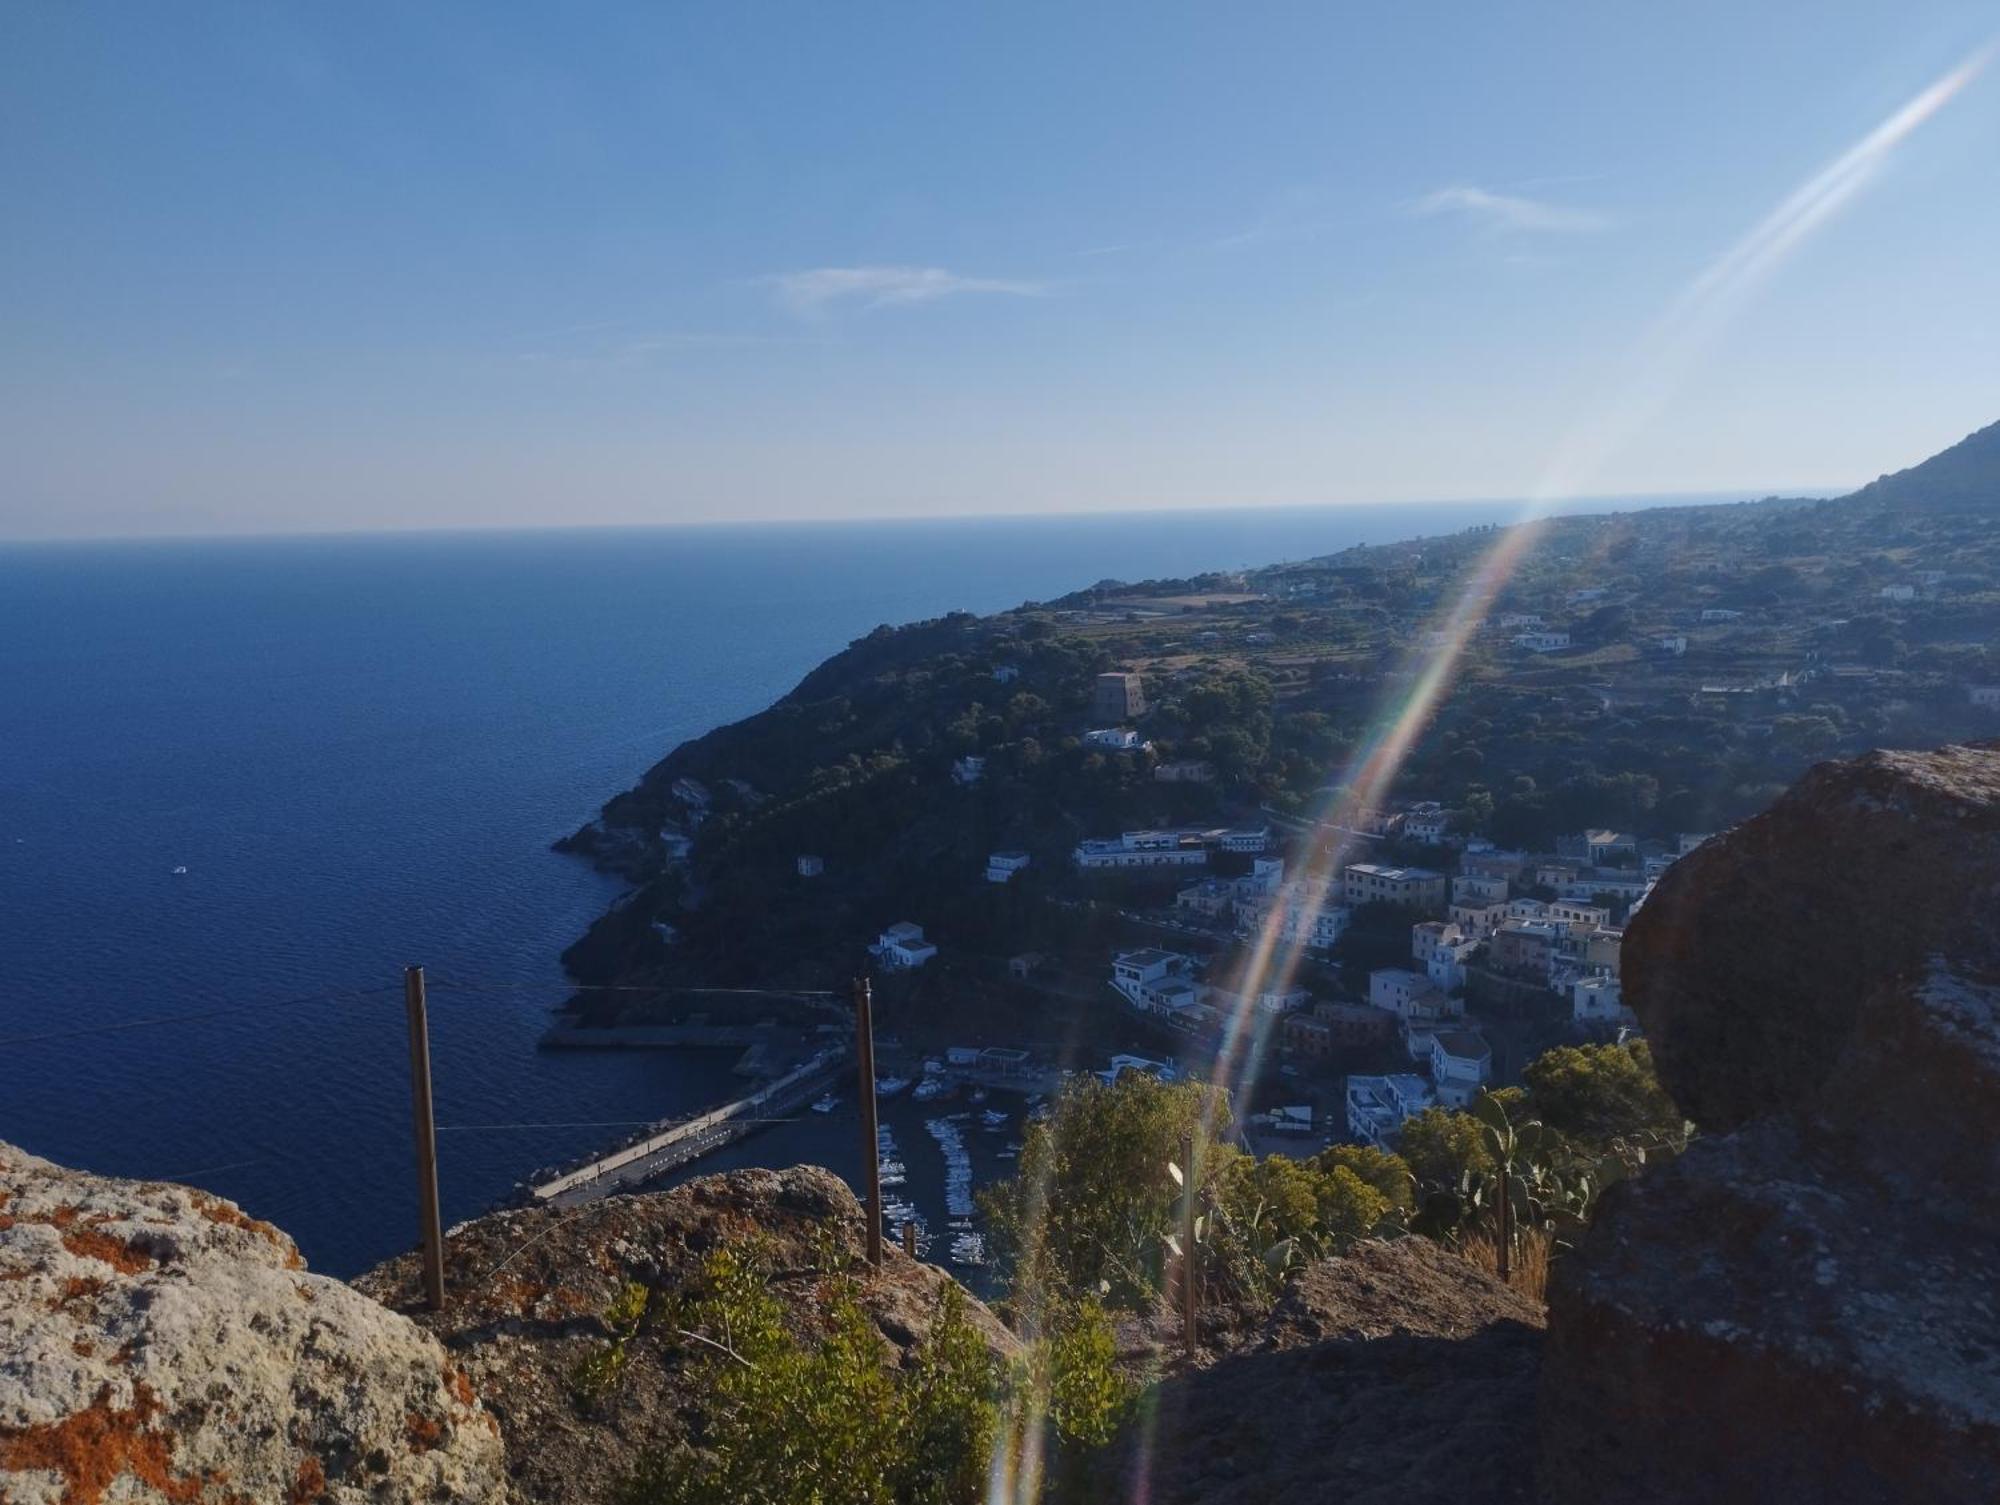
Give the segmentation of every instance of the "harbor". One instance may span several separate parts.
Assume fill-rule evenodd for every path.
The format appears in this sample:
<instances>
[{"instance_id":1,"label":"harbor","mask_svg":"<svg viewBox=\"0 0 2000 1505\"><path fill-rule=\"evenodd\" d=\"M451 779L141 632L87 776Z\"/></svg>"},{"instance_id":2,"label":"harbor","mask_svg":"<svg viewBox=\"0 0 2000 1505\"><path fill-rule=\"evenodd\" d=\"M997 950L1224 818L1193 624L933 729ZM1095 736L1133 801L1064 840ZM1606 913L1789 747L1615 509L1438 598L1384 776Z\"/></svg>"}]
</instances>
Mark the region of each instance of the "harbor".
<instances>
[{"instance_id":1,"label":"harbor","mask_svg":"<svg viewBox=\"0 0 2000 1505\"><path fill-rule=\"evenodd\" d=\"M673 1049L743 1047L733 1070L763 1084L699 1114L650 1125L633 1139L580 1162L539 1174L522 1190L524 1201L570 1208L614 1194L665 1189L694 1176L760 1165L822 1163L859 1189L866 1180L853 1051L824 1032L653 1026L638 1030L558 1029L544 1043L554 1048ZM1037 1066L1023 1051L1001 1048L960 1048L926 1059L914 1058L893 1039L882 1042L877 1082L878 1128L872 1151L882 1176L884 1233L981 1288L989 1258L975 1194L980 1186L1014 1174L1029 1115L1061 1085L1062 1072Z\"/></svg>"}]
</instances>

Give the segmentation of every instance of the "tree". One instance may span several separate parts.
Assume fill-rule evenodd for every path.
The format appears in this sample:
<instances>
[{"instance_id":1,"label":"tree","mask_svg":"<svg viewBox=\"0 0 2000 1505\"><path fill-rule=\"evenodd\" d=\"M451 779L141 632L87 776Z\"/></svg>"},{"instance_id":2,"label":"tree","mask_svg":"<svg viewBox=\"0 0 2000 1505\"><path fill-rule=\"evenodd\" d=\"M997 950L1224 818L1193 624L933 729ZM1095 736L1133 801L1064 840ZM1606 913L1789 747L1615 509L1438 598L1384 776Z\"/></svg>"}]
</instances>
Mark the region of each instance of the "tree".
<instances>
[{"instance_id":1,"label":"tree","mask_svg":"<svg viewBox=\"0 0 2000 1505\"><path fill-rule=\"evenodd\" d=\"M1333 1145L1319 1153L1312 1162L1323 1174L1343 1166L1376 1190L1393 1206L1407 1210L1413 1205L1413 1175L1410 1164L1401 1156L1375 1146Z\"/></svg>"},{"instance_id":2,"label":"tree","mask_svg":"<svg viewBox=\"0 0 2000 1505\"><path fill-rule=\"evenodd\" d=\"M1456 1188L1466 1172L1488 1173L1492 1162L1485 1148L1478 1123L1468 1115L1432 1106L1405 1121L1400 1143L1400 1154L1421 1187Z\"/></svg>"},{"instance_id":3,"label":"tree","mask_svg":"<svg viewBox=\"0 0 2000 1505\"><path fill-rule=\"evenodd\" d=\"M1158 1289L1161 1255L1178 1194L1166 1167L1180 1159L1182 1140L1199 1132L1208 1088L1198 1083L1167 1084L1143 1072L1126 1072L1110 1085L1090 1075L1071 1078L1055 1100L1046 1119L1028 1126L1016 1177L982 1192L993 1252L1012 1269L1017 1288L1042 1299L1104 1291L1114 1304L1138 1305ZM1204 1185L1226 1171L1230 1157L1212 1150L1204 1158ZM1216 1139L1228 1128L1226 1098L1207 1132Z\"/></svg>"},{"instance_id":4,"label":"tree","mask_svg":"<svg viewBox=\"0 0 2000 1505\"><path fill-rule=\"evenodd\" d=\"M1370 1234L1393 1205L1390 1198L1345 1165L1336 1164L1319 1177L1317 1224L1322 1246L1330 1251L1344 1249L1354 1241Z\"/></svg>"},{"instance_id":5,"label":"tree","mask_svg":"<svg viewBox=\"0 0 2000 1505\"><path fill-rule=\"evenodd\" d=\"M1648 1047L1642 1040L1627 1043L1555 1048L1540 1055L1522 1073L1534 1112L1546 1124L1571 1137L1598 1146L1617 1139L1676 1132L1681 1126L1681 1114L1657 1079Z\"/></svg>"}]
</instances>

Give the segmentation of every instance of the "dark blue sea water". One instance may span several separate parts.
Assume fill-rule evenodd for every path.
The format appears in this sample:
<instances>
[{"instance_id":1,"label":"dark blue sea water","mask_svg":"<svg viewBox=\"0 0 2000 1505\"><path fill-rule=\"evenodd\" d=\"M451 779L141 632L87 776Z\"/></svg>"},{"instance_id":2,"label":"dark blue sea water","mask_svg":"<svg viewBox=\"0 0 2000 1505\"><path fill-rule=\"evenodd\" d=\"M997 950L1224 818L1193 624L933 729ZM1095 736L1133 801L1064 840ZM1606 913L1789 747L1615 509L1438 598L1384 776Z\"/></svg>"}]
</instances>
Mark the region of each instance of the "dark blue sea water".
<instances>
[{"instance_id":1,"label":"dark blue sea water","mask_svg":"<svg viewBox=\"0 0 2000 1505\"><path fill-rule=\"evenodd\" d=\"M482 1211L526 1172L713 1097L720 1085L713 1057L536 1051L548 1009L564 996L556 955L614 895L610 884L546 848L680 740L765 706L825 656L876 624L1052 596L1108 576L1132 579L1265 562L1509 518L1498 505L665 530L0 546L0 1136L56 1160L109 1173L195 1180L290 1230L316 1267L349 1274L408 1244L414 1219L400 966L417 960L437 977L514 985L508 990L433 995L433 1051L447 1220ZM742 1146L731 1159L817 1154L846 1171L859 1163L852 1124L838 1118ZM102 1027L245 1005L250 1011L107 1033ZM348 1001L289 1003L327 990L388 989Z\"/></svg>"}]
</instances>

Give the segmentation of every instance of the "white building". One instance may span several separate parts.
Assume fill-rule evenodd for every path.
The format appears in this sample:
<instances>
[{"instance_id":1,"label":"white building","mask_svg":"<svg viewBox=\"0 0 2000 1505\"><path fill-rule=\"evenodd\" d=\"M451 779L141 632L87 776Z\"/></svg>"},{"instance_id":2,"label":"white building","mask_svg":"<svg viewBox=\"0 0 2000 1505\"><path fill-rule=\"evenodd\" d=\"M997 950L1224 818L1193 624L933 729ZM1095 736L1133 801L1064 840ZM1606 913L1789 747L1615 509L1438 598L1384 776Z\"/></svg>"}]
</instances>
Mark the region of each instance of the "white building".
<instances>
[{"instance_id":1,"label":"white building","mask_svg":"<svg viewBox=\"0 0 2000 1505\"><path fill-rule=\"evenodd\" d=\"M925 939L922 927L910 922L899 922L885 929L875 945L869 948L885 971L913 970L921 967L938 954L938 948Z\"/></svg>"},{"instance_id":2,"label":"white building","mask_svg":"<svg viewBox=\"0 0 2000 1505\"><path fill-rule=\"evenodd\" d=\"M1879 592L1880 598L1887 601L1900 602L1912 602L1916 595L1916 587L1909 585L1891 585L1882 587Z\"/></svg>"},{"instance_id":3,"label":"white building","mask_svg":"<svg viewBox=\"0 0 2000 1505\"><path fill-rule=\"evenodd\" d=\"M1602 864L1616 853L1636 853L1638 843L1636 837L1630 833L1606 829L1586 831L1584 841L1589 863Z\"/></svg>"},{"instance_id":4,"label":"white building","mask_svg":"<svg viewBox=\"0 0 2000 1505\"><path fill-rule=\"evenodd\" d=\"M1019 676L1019 670L1017 666L1009 664L1002 664L995 667L992 671L992 678L999 683L1011 683L1017 680Z\"/></svg>"},{"instance_id":5,"label":"white building","mask_svg":"<svg viewBox=\"0 0 2000 1505\"><path fill-rule=\"evenodd\" d=\"M1423 868L1387 866L1367 863L1354 863L1343 869L1343 880L1346 902L1352 906L1372 902L1386 902L1426 909L1442 908L1445 899L1446 879L1442 873Z\"/></svg>"},{"instance_id":6,"label":"white building","mask_svg":"<svg viewBox=\"0 0 2000 1505\"><path fill-rule=\"evenodd\" d=\"M1701 611L1700 620L1705 623L1731 622L1740 619L1743 613L1739 610L1720 608L1706 608Z\"/></svg>"},{"instance_id":7,"label":"white building","mask_svg":"<svg viewBox=\"0 0 2000 1505\"><path fill-rule=\"evenodd\" d=\"M1030 865L1030 855L1024 851L1013 850L990 853L986 869L986 877L989 882L1006 883Z\"/></svg>"},{"instance_id":8,"label":"white building","mask_svg":"<svg viewBox=\"0 0 2000 1505\"><path fill-rule=\"evenodd\" d=\"M1480 943L1470 939L1464 939L1437 948L1425 962L1426 973L1434 984L1448 993L1465 985L1467 978L1466 964Z\"/></svg>"},{"instance_id":9,"label":"white building","mask_svg":"<svg viewBox=\"0 0 2000 1505\"><path fill-rule=\"evenodd\" d=\"M1196 834L1181 832L1140 831L1124 833L1116 839L1086 839L1073 850L1072 860L1079 869L1142 868L1169 866L1202 866L1208 862L1208 849Z\"/></svg>"},{"instance_id":10,"label":"white building","mask_svg":"<svg viewBox=\"0 0 2000 1505\"><path fill-rule=\"evenodd\" d=\"M1405 815L1401 832L1407 839L1434 845L1444 842L1451 818L1440 804L1428 802L1413 807Z\"/></svg>"},{"instance_id":11,"label":"white building","mask_svg":"<svg viewBox=\"0 0 2000 1505\"><path fill-rule=\"evenodd\" d=\"M1166 783L1211 783L1214 776L1213 765L1204 760L1175 760L1158 764L1153 771L1155 781Z\"/></svg>"},{"instance_id":12,"label":"white building","mask_svg":"<svg viewBox=\"0 0 2000 1505\"><path fill-rule=\"evenodd\" d=\"M821 856L814 854L799 854L796 859L796 872L801 877L810 878L822 875L824 871L824 861Z\"/></svg>"},{"instance_id":13,"label":"white building","mask_svg":"<svg viewBox=\"0 0 2000 1505\"><path fill-rule=\"evenodd\" d=\"M1309 990L1299 985L1284 989L1265 989L1251 995L1217 987L1210 987L1205 998L1210 1005L1236 1012L1252 1009L1269 1014L1277 1015L1308 1007L1313 1001Z\"/></svg>"},{"instance_id":14,"label":"white building","mask_svg":"<svg viewBox=\"0 0 2000 1505\"><path fill-rule=\"evenodd\" d=\"M1545 623L1541 614L1529 613L1511 612L1500 614L1496 619L1496 625L1502 629L1529 628L1540 628Z\"/></svg>"},{"instance_id":15,"label":"white building","mask_svg":"<svg viewBox=\"0 0 2000 1505\"><path fill-rule=\"evenodd\" d=\"M1532 653L1542 654L1568 649L1571 645L1570 635L1567 631L1542 630L1518 634L1512 640L1514 645Z\"/></svg>"},{"instance_id":16,"label":"white building","mask_svg":"<svg viewBox=\"0 0 2000 1505\"><path fill-rule=\"evenodd\" d=\"M1248 892L1239 896L1234 906L1238 933L1249 936L1275 923L1277 939L1285 945L1300 945L1313 952L1329 952L1347 928L1351 914L1326 883L1319 881L1295 880L1281 884L1275 892Z\"/></svg>"},{"instance_id":17,"label":"white building","mask_svg":"<svg viewBox=\"0 0 2000 1505\"><path fill-rule=\"evenodd\" d=\"M1407 1119L1436 1104L1436 1095L1431 1083L1413 1073L1382 1076L1349 1075L1346 1079L1345 1093L1347 1122L1350 1135L1359 1142L1386 1149L1393 1147Z\"/></svg>"},{"instance_id":18,"label":"white building","mask_svg":"<svg viewBox=\"0 0 2000 1505\"><path fill-rule=\"evenodd\" d=\"M952 766L951 775L954 783L963 786L968 786L978 783L983 776L986 766L986 758L978 755L967 755L955 761Z\"/></svg>"},{"instance_id":19,"label":"white building","mask_svg":"<svg viewBox=\"0 0 2000 1505\"><path fill-rule=\"evenodd\" d=\"M1552 922L1574 929L1591 930L1608 925L1610 917L1609 911L1602 907L1574 900L1562 899L1549 903L1546 917Z\"/></svg>"},{"instance_id":20,"label":"white building","mask_svg":"<svg viewBox=\"0 0 2000 1505\"><path fill-rule=\"evenodd\" d=\"M1672 656L1682 656L1687 652L1688 640L1685 635L1666 635L1656 639L1656 647Z\"/></svg>"},{"instance_id":21,"label":"white building","mask_svg":"<svg viewBox=\"0 0 2000 1505\"><path fill-rule=\"evenodd\" d=\"M1451 899L1453 904L1480 905L1506 901L1510 892L1510 883L1506 877L1488 873L1461 873L1453 878L1451 884Z\"/></svg>"},{"instance_id":22,"label":"white building","mask_svg":"<svg viewBox=\"0 0 2000 1505\"><path fill-rule=\"evenodd\" d=\"M1218 919L1232 915L1239 898L1235 882L1213 877L1204 879L1176 893L1175 909L1188 913L1197 914L1209 919Z\"/></svg>"},{"instance_id":23,"label":"white building","mask_svg":"<svg viewBox=\"0 0 2000 1505\"><path fill-rule=\"evenodd\" d=\"M1425 963L1439 950L1463 940L1464 936L1456 926L1443 921L1429 920L1414 924L1411 928L1411 955L1416 962Z\"/></svg>"},{"instance_id":24,"label":"white building","mask_svg":"<svg viewBox=\"0 0 2000 1505\"><path fill-rule=\"evenodd\" d=\"M1106 728L1086 731L1082 739L1086 744L1121 751L1138 751L1145 745L1137 731L1129 728Z\"/></svg>"},{"instance_id":25,"label":"white building","mask_svg":"<svg viewBox=\"0 0 2000 1505\"><path fill-rule=\"evenodd\" d=\"M1470 1103L1493 1073L1490 1047L1480 1034L1467 1030L1439 1030L1431 1036L1430 1063L1438 1098L1444 1105L1461 1108Z\"/></svg>"},{"instance_id":26,"label":"white building","mask_svg":"<svg viewBox=\"0 0 2000 1505\"><path fill-rule=\"evenodd\" d=\"M1427 974L1400 968L1380 968L1371 972L1369 979L1369 1001L1371 1005L1394 1014L1400 1019L1441 1019L1452 1011L1452 1002Z\"/></svg>"},{"instance_id":27,"label":"white building","mask_svg":"<svg viewBox=\"0 0 2000 1505\"><path fill-rule=\"evenodd\" d=\"M1227 831L1221 836L1219 844L1224 851L1242 854L1262 854L1268 847L1271 836L1270 827L1264 826L1253 828L1240 828Z\"/></svg>"},{"instance_id":28,"label":"white building","mask_svg":"<svg viewBox=\"0 0 2000 1505\"><path fill-rule=\"evenodd\" d=\"M1636 1022L1636 1018L1623 1003L1621 981L1616 975L1606 972L1593 972L1577 978L1572 986L1573 1020L1580 1024L1628 1024Z\"/></svg>"},{"instance_id":29,"label":"white building","mask_svg":"<svg viewBox=\"0 0 2000 1505\"><path fill-rule=\"evenodd\" d=\"M1194 979L1194 960L1188 956L1151 947L1118 954L1113 961L1112 986L1134 1007L1192 1026L1205 991Z\"/></svg>"},{"instance_id":30,"label":"white building","mask_svg":"<svg viewBox=\"0 0 2000 1505\"><path fill-rule=\"evenodd\" d=\"M1509 917L1506 904L1497 902L1488 904L1453 904L1448 912L1450 922L1469 940L1482 941L1489 938L1495 929Z\"/></svg>"}]
</instances>

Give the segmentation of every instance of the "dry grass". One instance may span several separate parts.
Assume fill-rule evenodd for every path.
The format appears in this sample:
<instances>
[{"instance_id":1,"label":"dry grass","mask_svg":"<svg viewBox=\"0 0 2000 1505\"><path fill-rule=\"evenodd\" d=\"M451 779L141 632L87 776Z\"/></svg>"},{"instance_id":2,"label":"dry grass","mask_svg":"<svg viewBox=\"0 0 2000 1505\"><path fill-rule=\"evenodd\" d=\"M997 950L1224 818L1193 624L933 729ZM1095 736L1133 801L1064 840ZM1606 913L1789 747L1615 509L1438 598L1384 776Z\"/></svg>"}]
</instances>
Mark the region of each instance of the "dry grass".
<instances>
[{"instance_id":1,"label":"dry grass","mask_svg":"<svg viewBox=\"0 0 2000 1505\"><path fill-rule=\"evenodd\" d=\"M1553 1251L1552 1240L1546 1234L1530 1230L1517 1234L1508 1285L1538 1304L1545 1304ZM1475 1267L1498 1278L1498 1242L1492 1233L1482 1230L1461 1240L1457 1246L1459 1254Z\"/></svg>"}]
</instances>

